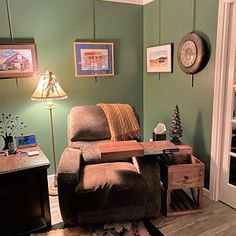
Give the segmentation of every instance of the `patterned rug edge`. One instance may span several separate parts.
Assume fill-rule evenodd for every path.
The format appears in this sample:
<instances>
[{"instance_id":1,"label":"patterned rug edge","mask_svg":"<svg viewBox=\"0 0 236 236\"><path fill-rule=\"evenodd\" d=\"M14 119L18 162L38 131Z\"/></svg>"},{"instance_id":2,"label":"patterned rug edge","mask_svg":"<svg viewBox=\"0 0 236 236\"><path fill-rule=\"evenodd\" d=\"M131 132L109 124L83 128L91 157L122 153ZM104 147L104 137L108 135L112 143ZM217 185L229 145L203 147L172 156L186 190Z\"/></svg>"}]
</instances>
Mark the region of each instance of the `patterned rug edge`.
<instances>
[{"instance_id":1,"label":"patterned rug edge","mask_svg":"<svg viewBox=\"0 0 236 236\"><path fill-rule=\"evenodd\" d=\"M69 227L65 227L63 222L61 222L56 224L51 227L50 231L45 232L45 231L40 232L31 234L31 236L70 236L79 235L83 236L96 235L108 235L106 234L95 234L101 230L94 230L98 227L96 226L85 226L83 227L79 226ZM151 223L148 219L144 219L136 222L142 222L148 232L150 236L164 236L164 234L160 232L158 228ZM129 224L132 222L127 222L129 223L117 223L118 226L119 224L123 226L125 224ZM122 235L124 234L120 234L118 235ZM143 235L146 236L147 234Z\"/></svg>"}]
</instances>

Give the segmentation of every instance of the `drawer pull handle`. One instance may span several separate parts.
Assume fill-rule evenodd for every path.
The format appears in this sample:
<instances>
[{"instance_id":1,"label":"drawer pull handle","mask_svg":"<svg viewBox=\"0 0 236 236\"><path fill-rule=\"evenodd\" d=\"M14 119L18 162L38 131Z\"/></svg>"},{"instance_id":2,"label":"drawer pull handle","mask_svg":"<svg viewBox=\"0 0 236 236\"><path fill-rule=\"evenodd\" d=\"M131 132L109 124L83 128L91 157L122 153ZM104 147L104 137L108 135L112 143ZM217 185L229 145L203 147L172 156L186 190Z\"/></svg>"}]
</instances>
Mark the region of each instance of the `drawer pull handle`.
<instances>
[{"instance_id":1,"label":"drawer pull handle","mask_svg":"<svg viewBox=\"0 0 236 236\"><path fill-rule=\"evenodd\" d=\"M184 179L187 180L190 178L188 176L184 176Z\"/></svg>"}]
</instances>

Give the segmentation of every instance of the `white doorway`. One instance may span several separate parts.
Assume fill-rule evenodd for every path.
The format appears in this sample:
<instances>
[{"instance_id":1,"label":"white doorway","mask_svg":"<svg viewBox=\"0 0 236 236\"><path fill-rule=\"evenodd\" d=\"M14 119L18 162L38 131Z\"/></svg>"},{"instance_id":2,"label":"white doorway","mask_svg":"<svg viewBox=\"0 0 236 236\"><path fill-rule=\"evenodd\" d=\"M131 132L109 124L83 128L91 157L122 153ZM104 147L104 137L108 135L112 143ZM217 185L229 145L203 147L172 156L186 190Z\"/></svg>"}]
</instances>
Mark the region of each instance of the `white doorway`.
<instances>
[{"instance_id":1,"label":"white doorway","mask_svg":"<svg viewBox=\"0 0 236 236\"><path fill-rule=\"evenodd\" d=\"M220 200L233 207L236 209L236 131L236 29L236 0L219 0L219 6L218 25L217 34L216 57L216 71L214 93L213 120L212 132L211 161L210 190L210 198L214 200Z\"/></svg>"}]
</instances>

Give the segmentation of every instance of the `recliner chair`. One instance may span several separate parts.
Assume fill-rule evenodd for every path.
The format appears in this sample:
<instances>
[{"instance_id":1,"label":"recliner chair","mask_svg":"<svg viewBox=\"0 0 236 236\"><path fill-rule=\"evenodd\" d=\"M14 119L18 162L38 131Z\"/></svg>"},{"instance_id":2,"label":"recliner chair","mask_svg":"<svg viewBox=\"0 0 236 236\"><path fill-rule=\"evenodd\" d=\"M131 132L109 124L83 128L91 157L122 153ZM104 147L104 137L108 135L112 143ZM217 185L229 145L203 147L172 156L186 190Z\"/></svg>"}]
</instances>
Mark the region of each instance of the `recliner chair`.
<instances>
[{"instance_id":1,"label":"recliner chair","mask_svg":"<svg viewBox=\"0 0 236 236\"><path fill-rule=\"evenodd\" d=\"M129 157L123 158L119 157L110 159L103 160L97 146L98 142L105 142L110 141L111 136L108 125L108 122L102 109L98 106L77 106L72 109L68 117L68 146L62 154L58 167L58 193L60 209L63 221L68 225L115 222L139 219L147 217L157 217L159 213L161 201L159 167L158 158L152 157Z\"/></svg>"}]
</instances>

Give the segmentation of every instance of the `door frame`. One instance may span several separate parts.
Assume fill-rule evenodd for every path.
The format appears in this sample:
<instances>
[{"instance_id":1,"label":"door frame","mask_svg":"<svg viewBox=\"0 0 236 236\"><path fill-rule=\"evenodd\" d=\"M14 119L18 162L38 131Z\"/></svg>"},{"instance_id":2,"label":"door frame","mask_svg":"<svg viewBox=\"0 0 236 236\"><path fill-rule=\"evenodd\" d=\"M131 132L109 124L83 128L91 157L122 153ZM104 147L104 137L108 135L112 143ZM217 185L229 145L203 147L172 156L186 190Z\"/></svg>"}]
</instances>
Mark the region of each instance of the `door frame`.
<instances>
[{"instance_id":1,"label":"door frame","mask_svg":"<svg viewBox=\"0 0 236 236\"><path fill-rule=\"evenodd\" d=\"M225 110L224 103L225 99L225 95L227 88L226 84L227 74L227 68L224 62L227 61L227 53L229 37L228 33L230 25L230 12L234 3L236 3L236 0L219 0L218 16L217 33L216 49L215 70L214 90L213 107L212 125L211 146L211 156L210 173L210 177L209 198L218 202L219 198L220 184L220 179L221 165L223 161L223 148L224 134L223 130L224 126L224 117L223 115Z\"/></svg>"}]
</instances>

